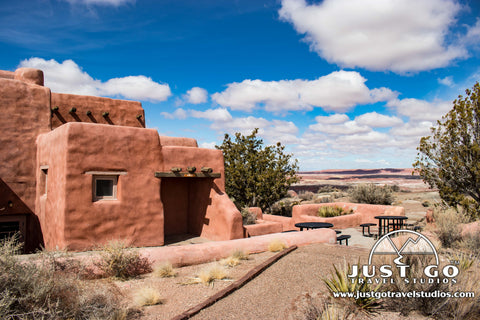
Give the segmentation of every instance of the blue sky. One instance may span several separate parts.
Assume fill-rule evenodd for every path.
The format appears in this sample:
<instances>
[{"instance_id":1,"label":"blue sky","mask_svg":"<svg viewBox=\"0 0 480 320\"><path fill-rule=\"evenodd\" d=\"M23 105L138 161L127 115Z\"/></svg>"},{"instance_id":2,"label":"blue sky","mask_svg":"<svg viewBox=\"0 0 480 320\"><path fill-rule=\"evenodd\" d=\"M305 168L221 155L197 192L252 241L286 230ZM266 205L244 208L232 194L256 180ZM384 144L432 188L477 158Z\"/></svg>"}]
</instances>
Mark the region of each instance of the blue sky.
<instances>
[{"instance_id":1,"label":"blue sky","mask_svg":"<svg viewBox=\"0 0 480 320\"><path fill-rule=\"evenodd\" d=\"M242 132L246 134L258 126L265 143L282 142L299 162L301 170L401 167L412 167L420 137L430 134L428 129L452 107L452 101L479 80L480 6L475 0L326 0L322 1L282 0L203 1L79 0L2 1L0 8L0 69L13 71L18 67L32 67L45 70L45 84L55 92L95 95L141 101L146 112L147 126L156 129L163 135L194 137L201 146L210 148L222 142L224 133Z\"/></svg>"}]
</instances>

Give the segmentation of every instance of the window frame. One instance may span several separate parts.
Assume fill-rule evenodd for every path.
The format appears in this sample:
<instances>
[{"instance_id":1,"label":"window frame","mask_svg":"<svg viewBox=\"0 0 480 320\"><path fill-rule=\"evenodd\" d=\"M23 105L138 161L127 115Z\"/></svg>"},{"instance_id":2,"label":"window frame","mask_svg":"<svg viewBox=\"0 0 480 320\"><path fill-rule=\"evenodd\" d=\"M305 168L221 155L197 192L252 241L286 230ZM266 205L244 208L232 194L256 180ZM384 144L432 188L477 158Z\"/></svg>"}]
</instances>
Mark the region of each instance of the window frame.
<instances>
[{"instance_id":1,"label":"window frame","mask_svg":"<svg viewBox=\"0 0 480 320\"><path fill-rule=\"evenodd\" d=\"M92 182L93 184L92 189L93 195L92 193L92 198L93 202L101 201L104 200L109 201L113 201L118 200L118 181L119 175L117 174L95 174L93 175L92 176ZM99 196L97 193L97 181L99 181L100 180L108 180L113 181L112 188L112 195L110 196Z\"/></svg>"}]
</instances>

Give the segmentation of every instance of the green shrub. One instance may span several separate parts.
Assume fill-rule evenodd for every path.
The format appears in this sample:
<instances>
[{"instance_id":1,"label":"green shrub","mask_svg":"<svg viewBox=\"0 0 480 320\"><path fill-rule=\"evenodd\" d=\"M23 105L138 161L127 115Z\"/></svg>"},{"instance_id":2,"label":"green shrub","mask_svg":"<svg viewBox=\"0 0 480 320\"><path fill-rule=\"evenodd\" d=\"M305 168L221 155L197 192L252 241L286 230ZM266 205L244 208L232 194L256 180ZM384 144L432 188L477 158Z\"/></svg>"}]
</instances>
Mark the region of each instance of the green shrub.
<instances>
[{"instance_id":1,"label":"green shrub","mask_svg":"<svg viewBox=\"0 0 480 320\"><path fill-rule=\"evenodd\" d=\"M387 186L377 186L373 184L362 184L354 187L349 190L349 196L352 202L359 203L375 204L384 205L391 205L394 200L393 193L391 188Z\"/></svg>"},{"instance_id":2,"label":"green shrub","mask_svg":"<svg viewBox=\"0 0 480 320\"><path fill-rule=\"evenodd\" d=\"M334 217L343 215L352 214L353 210L352 209L348 210L343 209L342 207L336 206L322 206L318 209L317 216L324 217Z\"/></svg>"},{"instance_id":3,"label":"green shrub","mask_svg":"<svg viewBox=\"0 0 480 320\"><path fill-rule=\"evenodd\" d=\"M249 207L244 207L241 211L243 225L251 225L256 223L257 216L252 212L249 209Z\"/></svg>"},{"instance_id":4,"label":"green shrub","mask_svg":"<svg viewBox=\"0 0 480 320\"><path fill-rule=\"evenodd\" d=\"M292 216L292 212L293 206L300 204L301 201L297 198L285 198L270 206L270 208L266 211L271 214L283 216L290 217Z\"/></svg>"},{"instance_id":5,"label":"green shrub","mask_svg":"<svg viewBox=\"0 0 480 320\"><path fill-rule=\"evenodd\" d=\"M121 279L129 279L152 271L151 263L146 257L142 257L138 251L127 247L123 241L111 241L103 247L100 253L101 258L96 264L103 272L106 277L115 277Z\"/></svg>"}]
</instances>

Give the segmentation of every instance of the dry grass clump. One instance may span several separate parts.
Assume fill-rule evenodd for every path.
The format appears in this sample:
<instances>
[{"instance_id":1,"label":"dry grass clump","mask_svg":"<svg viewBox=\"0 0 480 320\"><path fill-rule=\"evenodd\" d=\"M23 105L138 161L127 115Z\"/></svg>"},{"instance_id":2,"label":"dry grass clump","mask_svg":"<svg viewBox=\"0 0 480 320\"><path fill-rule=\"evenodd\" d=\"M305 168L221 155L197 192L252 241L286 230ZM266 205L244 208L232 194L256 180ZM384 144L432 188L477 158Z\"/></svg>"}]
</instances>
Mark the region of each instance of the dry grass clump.
<instances>
[{"instance_id":1,"label":"dry grass clump","mask_svg":"<svg viewBox=\"0 0 480 320\"><path fill-rule=\"evenodd\" d=\"M200 279L201 283L207 284L211 284L216 280L222 280L228 278L228 273L226 269L220 265L216 264L215 264L201 270L198 275L199 280Z\"/></svg>"},{"instance_id":2,"label":"dry grass clump","mask_svg":"<svg viewBox=\"0 0 480 320\"><path fill-rule=\"evenodd\" d=\"M134 301L135 305L142 307L143 306L149 306L161 304L163 303L159 290L156 289L151 287L143 287L134 292Z\"/></svg>"},{"instance_id":3,"label":"dry grass clump","mask_svg":"<svg viewBox=\"0 0 480 320\"><path fill-rule=\"evenodd\" d=\"M278 239L273 239L268 245L268 250L271 252L277 252L282 250L288 247L287 246L283 241L282 241Z\"/></svg>"},{"instance_id":4,"label":"dry grass clump","mask_svg":"<svg viewBox=\"0 0 480 320\"><path fill-rule=\"evenodd\" d=\"M113 277L125 280L127 279L136 277L142 274L152 272L151 263L146 257L142 257L138 251L127 247L124 241L111 241L102 247L102 251L100 253L101 258L95 265L101 269L105 276L109 277Z\"/></svg>"},{"instance_id":5,"label":"dry grass clump","mask_svg":"<svg viewBox=\"0 0 480 320\"><path fill-rule=\"evenodd\" d=\"M121 306L120 292L117 287L112 283L101 281L80 281L78 275L64 270L59 270L58 265L44 255L39 255L37 260L33 262L19 260L20 247L16 242L16 238L0 241L0 319L116 319L131 312ZM61 255L57 254L55 260Z\"/></svg>"},{"instance_id":6,"label":"dry grass clump","mask_svg":"<svg viewBox=\"0 0 480 320\"><path fill-rule=\"evenodd\" d=\"M215 264L207 266L201 270L199 272L196 277L190 278L184 282L180 284L186 285L202 283L206 285L212 285L217 280L221 280L228 279L229 275L226 269L221 265L215 262Z\"/></svg>"},{"instance_id":7,"label":"dry grass clump","mask_svg":"<svg viewBox=\"0 0 480 320\"><path fill-rule=\"evenodd\" d=\"M165 262L161 264L154 268L153 275L157 277L164 278L170 277L174 277L178 274L177 273L170 262Z\"/></svg>"},{"instance_id":8,"label":"dry grass clump","mask_svg":"<svg viewBox=\"0 0 480 320\"><path fill-rule=\"evenodd\" d=\"M229 267L234 267L240 264L242 259L243 260L248 260L250 256L243 251L241 250L236 250L228 257L221 260L220 259L220 264Z\"/></svg>"}]
</instances>

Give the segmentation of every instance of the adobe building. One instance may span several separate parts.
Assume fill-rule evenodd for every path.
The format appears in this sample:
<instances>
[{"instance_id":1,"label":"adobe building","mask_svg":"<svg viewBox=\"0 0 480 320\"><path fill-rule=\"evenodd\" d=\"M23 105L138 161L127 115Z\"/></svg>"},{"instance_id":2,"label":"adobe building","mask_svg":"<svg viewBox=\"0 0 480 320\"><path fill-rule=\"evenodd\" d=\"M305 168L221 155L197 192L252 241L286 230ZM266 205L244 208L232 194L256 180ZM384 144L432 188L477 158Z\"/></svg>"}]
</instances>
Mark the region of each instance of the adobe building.
<instances>
[{"instance_id":1,"label":"adobe building","mask_svg":"<svg viewBox=\"0 0 480 320\"><path fill-rule=\"evenodd\" d=\"M43 246L49 249L85 250L115 239L122 239L135 246L162 246L168 236L188 234L215 240L229 240L243 237L242 217L225 192L223 153L219 150L199 148L195 139L160 136L156 130L145 128L144 110L139 102L96 97L56 93L43 86L43 71L22 67L14 72L0 71L0 106L2 113L0 120L0 237L20 231L27 252Z\"/></svg>"}]
</instances>

